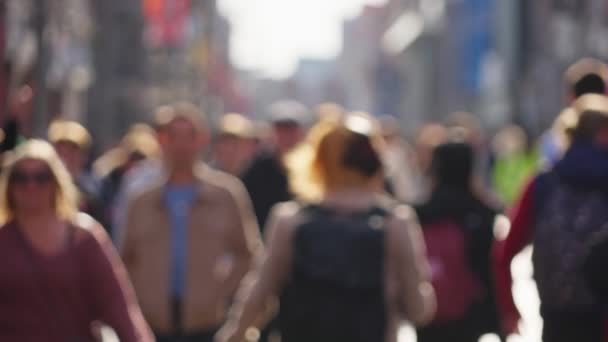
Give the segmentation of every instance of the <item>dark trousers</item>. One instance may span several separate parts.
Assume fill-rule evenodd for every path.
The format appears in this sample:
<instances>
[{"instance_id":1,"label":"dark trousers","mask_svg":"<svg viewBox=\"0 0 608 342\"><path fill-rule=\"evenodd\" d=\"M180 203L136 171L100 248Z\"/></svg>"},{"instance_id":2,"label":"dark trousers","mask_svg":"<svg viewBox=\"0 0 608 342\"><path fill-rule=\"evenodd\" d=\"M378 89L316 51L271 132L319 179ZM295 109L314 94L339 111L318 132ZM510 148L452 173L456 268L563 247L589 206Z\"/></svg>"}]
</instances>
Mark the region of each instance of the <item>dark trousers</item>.
<instances>
[{"instance_id":1,"label":"dark trousers","mask_svg":"<svg viewBox=\"0 0 608 342\"><path fill-rule=\"evenodd\" d=\"M587 342L599 342L603 341L605 316L601 314L552 314L542 313L544 323L543 330L543 342L570 342L574 341Z\"/></svg>"},{"instance_id":2,"label":"dark trousers","mask_svg":"<svg viewBox=\"0 0 608 342\"><path fill-rule=\"evenodd\" d=\"M218 329L212 329L204 331L188 332L183 331L181 314L182 304L181 300L177 298L173 298L171 301L172 313L173 334L156 334L156 342L213 342L214 336Z\"/></svg>"},{"instance_id":3,"label":"dark trousers","mask_svg":"<svg viewBox=\"0 0 608 342\"><path fill-rule=\"evenodd\" d=\"M274 317L268 324L264 329L262 329L260 337L258 341L259 342L269 342L271 335L279 333L280 329L279 328L279 322L278 317Z\"/></svg>"},{"instance_id":4,"label":"dark trousers","mask_svg":"<svg viewBox=\"0 0 608 342\"><path fill-rule=\"evenodd\" d=\"M478 330L471 324L470 320L463 320L461 321L456 321L441 323L433 323L426 327L417 329L417 342L477 342L480 336Z\"/></svg>"},{"instance_id":5,"label":"dark trousers","mask_svg":"<svg viewBox=\"0 0 608 342\"><path fill-rule=\"evenodd\" d=\"M159 342L213 342L213 338L217 330L202 332L180 334L166 335L156 335L156 341Z\"/></svg>"}]
</instances>

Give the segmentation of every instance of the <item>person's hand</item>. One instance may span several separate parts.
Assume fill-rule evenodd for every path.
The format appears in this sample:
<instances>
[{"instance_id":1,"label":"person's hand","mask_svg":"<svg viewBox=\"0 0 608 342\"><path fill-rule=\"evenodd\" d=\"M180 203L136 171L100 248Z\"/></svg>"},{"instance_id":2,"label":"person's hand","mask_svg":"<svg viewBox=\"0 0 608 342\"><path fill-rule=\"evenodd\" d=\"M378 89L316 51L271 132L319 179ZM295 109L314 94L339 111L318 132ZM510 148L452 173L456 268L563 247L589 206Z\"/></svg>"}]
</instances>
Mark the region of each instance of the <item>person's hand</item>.
<instances>
[{"instance_id":1,"label":"person's hand","mask_svg":"<svg viewBox=\"0 0 608 342\"><path fill-rule=\"evenodd\" d=\"M238 330L237 326L233 324L227 323L215 334L213 342L243 342L242 333L241 338L239 341L238 334Z\"/></svg>"},{"instance_id":2,"label":"person's hand","mask_svg":"<svg viewBox=\"0 0 608 342\"><path fill-rule=\"evenodd\" d=\"M244 331L239 329L236 324L228 323L222 327L214 337L214 342L254 342L258 341L260 337L260 333L259 329L252 327Z\"/></svg>"}]
</instances>

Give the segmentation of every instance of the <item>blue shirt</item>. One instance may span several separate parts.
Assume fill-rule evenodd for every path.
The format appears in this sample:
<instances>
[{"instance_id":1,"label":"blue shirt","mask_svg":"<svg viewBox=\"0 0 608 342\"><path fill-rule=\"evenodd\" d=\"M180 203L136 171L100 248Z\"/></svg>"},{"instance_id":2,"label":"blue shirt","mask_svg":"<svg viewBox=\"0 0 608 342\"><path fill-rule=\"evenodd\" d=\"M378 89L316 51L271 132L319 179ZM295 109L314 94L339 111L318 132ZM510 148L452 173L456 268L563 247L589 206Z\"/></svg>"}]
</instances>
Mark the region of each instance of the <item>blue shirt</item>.
<instances>
[{"instance_id":1,"label":"blue shirt","mask_svg":"<svg viewBox=\"0 0 608 342\"><path fill-rule=\"evenodd\" d=\"M185 285L187 252L187 241L190 210L197 194L196 186L192 185L180 186L176 186L168 185L165 191L165 203L169 211L171 228L171 275L170 284L171 294L177 298L183 298Z\"/></svg>"}]
</instances>

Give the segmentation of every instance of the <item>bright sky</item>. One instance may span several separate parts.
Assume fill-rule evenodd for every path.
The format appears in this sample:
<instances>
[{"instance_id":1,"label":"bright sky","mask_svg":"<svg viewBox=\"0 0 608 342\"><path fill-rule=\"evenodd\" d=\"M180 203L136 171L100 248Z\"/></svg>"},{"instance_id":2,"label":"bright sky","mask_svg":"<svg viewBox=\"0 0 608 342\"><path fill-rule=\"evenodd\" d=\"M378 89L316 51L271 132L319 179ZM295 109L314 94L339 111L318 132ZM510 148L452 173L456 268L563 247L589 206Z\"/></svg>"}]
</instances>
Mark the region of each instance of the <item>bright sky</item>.
<instances>
[{"instance_id":1,"label":"bright sky","mask_svg":"<svg viewBox=\"0 0 608 342\"><path fill-rule=\"evenodd\" d=\"M355 17L365 4L383 4L387 0L222 0L218 0L219 11L230 20L232 26L230 47L232 62L239 68L258 72L263 75L274 78L282 78L287 77L294 72L299 58L331 59L339 54L342 44L342 25L344 20Z\"/></svg>"}]
</instances>

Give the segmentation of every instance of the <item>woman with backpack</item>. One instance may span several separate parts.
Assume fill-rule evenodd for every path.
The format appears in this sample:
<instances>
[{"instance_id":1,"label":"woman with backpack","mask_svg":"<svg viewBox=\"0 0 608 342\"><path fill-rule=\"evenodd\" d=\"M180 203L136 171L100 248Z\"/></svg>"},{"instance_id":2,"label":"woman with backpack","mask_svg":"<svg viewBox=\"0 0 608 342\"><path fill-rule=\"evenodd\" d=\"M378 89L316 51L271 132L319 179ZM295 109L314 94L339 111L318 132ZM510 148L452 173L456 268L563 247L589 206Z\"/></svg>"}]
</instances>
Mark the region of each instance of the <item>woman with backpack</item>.
<instances>
[{"instance_id":1,"label":"woman with backpack","mask_svg":"<svg viewBox=\"0 0 608 342\"><path fill-rule=\"evenodd\" d=\"M348 114L343 116L322 120L311 131L305 144L288 158L292 188L306 204L292 202L279 205L274 209L266 233L268 249L263 263L245 284L232 310L229 320L216 336L218 342L240 342L250 338L254 328L259 328L260 318L274 297L280 301L279 321L283 342L364 342L395 341L400 316L416 324L428 322L434 313L435 301L434 292L428 280L428 268L423 240L413 210L404 206L396 206L382 194L383 174L380 154L382 143L377 125L367 114Z\"/></svg>"},{"instance_id":2,"label":"woman with backpack","mask_svg":"<svg viewBox=\"0 0 608 342\"><path fill-rule=\"evenodd\" d=\"M499 333L499 322L494 298L491 273L490 252L494 238L493 233L494 220L500 210L482 195L475 191L473 185L475 158L473 147L456 136L436 148L433 153L430 172L433 185L429 199L424 203L416 207L427 246L427 253L431 264L432 282L436 292L438 309L434 321L426 327L417 330L418 342L441 342L445 341L476 342L485 333Z\"/></svg>"}]
</instances>

